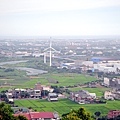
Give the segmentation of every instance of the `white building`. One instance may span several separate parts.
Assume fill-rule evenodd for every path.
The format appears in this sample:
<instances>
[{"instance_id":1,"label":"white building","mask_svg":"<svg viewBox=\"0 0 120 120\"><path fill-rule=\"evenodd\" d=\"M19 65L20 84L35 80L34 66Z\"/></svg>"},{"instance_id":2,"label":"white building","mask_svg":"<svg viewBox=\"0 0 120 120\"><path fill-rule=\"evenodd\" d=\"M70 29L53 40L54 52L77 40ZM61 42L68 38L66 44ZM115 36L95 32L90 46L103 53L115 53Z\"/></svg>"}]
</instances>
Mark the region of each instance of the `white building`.
<instances>
[{"instance_id":1,"label":"white building","mask_svg":"<svg viewBox=\"0 0 120 120\"><path fill-rule=\"evenodd\" d=\"M89 93L90 96L94 99L96 99L96 93Z\"/></svg>"},{"instance_id":2,"label":"white building","mask_svg":"<svg viewBox=\"0 0 120 120\"><path fill-rule=\"evenodd\" d=\"M58 101L58 95L55 93L49 93L48 96L48 101Z\"/></svg>"},{"instance_id":3,"label":"white building","mask_svg":"<svg viewBox=\"0 0 120 120\"><path fill-rule=\"evenodd\" d=\"M34 90L34 97L38 98L41 97L41 90Z\"/></svg>"},{"instance_id":4,"label":"white building","mask_svg":"<svg viewBox=\"0 0 120 120\"><path fill-rule=\"evenodd\" d=\"M104 78L104 84L105 86L109 86L110 85L110 81L109 78L105 77Z\"/></svg>"},{"instance_id":5,"label":"white building","mask_svg":"<svg viewBox=\"0 0 120 120\"><path fill-rule=\"evenodd\" d=\"M43 90L44 90L48 91L52 93L54 90L54 89L49 86L43 86L42 84Z\"/></svg>"},{"instance_id":6,"label":"white building","mask_svg":"<svg viewBox=\"0 0 120 120\"><path fill-rule=\"evenodd\" d=\"M114 99L113 95L111 91L105 91L104 95L104 99L109 100L114 100Z\"/></svg>"},{"instance_id":7,"label":"white building","mask_svg":"<svg viewBox=\"0 0 120 120\"><path fill-rule=\"evenodd\" d=\"M82 64L83 65L91 67L93 67L93 61L83 61Z\"/></svg>"},{"instance_id":8,"label":"white building","mask_svg":"<svg viewBox=\"0 0 120 120\"><path fill-rule=\"evenodd\" d=\"M9 103L13 103L14 101L15 100L11 97L13 96L12 93L8 93L7 91L6 95Z\"/></svg>"},{"instance_id":9,"label":"white building","mask_svg":"<svg viewBox=\"0 0 120 120\"><path fill-rule=\"evenodd\" d=\"M113 72L117 73L118 72L117 69L120 69L120 61L109 61L105 62L104 61L100 62L98 64L94 64L94 69L96 69L100 71L108 73L106 72Z\"/></svg>"}]
</instances>

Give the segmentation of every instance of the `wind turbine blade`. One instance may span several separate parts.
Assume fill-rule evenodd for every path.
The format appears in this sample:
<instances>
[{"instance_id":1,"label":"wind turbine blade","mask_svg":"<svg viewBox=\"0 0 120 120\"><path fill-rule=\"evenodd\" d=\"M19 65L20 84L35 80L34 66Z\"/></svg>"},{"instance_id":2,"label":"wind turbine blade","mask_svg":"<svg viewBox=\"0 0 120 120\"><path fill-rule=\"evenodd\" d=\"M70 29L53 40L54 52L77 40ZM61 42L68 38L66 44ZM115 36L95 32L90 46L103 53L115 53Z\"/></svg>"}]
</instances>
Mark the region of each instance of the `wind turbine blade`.
<instances>
[{"instance_id":1,"label":"wind turbine blade","mask_svg":"<svg viewBox=\"0 0 120 120\"><path fill-rule=\"evenodd\" d=\"M43 50L44 52L50 49L50 47L47 48Z\"/></svg>"},{"instance_id":2,"label":"wind turbine blade","mask_svg":"<svg viewBox=\"0 0 120 120\"><path fill-rule=\"evenodd\" d=\"M56 51L58 50L55 50L55 49L51 47L52 50Z\"/></svg>"}]
</instances>

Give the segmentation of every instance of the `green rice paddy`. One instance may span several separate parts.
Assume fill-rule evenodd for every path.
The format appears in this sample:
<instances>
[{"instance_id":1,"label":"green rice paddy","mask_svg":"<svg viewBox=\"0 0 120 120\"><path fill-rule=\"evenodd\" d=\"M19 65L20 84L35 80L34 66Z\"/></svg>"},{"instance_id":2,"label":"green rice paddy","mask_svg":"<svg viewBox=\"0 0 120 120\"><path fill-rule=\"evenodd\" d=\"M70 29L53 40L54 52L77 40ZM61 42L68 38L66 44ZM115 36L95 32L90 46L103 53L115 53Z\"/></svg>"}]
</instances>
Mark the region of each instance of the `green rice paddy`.
<instances>
[{"instance_id":1,"label":"green rice paddy","mask_svg":"<svg viewBox=\"0 0 120 120\"><path fill-rule=\"evenodd\" d=\"M41 99L34 100L30 100L32 99L27 100L23 99L24 100L17 100L15 101L15 105L18 105L20 107L24 106L25 107L32 107L32 109L39 111L52 111L52 112L56 111L61 115L65 113L67 113L71 111L69 110L76 109L80 109L78 108L83 107L92 114L94 114L94 112L99 111L103 114L101 115L105 115L107 114L109 110L120 109L120 101L107 101L107 104L87 104L81 105L69 100L70 99L62 99L56 102L50 102L46 100L39 100Z\"/></svg>"}]
</instances>

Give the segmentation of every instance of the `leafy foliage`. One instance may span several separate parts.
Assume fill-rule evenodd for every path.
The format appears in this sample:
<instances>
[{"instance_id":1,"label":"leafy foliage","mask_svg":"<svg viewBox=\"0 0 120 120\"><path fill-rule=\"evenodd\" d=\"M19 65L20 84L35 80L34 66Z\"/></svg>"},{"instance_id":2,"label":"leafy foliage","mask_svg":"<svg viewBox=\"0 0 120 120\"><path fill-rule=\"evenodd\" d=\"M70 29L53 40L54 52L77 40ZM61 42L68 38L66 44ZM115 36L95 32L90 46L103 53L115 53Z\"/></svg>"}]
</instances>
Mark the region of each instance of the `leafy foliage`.
<instances>
[{"instance_id":1,"label":"leafy foliage","mask_svg":"<svg viewBox=\"0 0 120 120\"><path fill-rule=\"evenodd\" d=\"M13 112L10 106L2 102L1 104L0 102L0 120L13 120L13 115L12 114Z\"/></svg>"},{"instance_id":2,"label":"leafy foliage","mask_svg":"<svg viewBox=\"0 0 120 120\"><path fill-rule=\"evenodd\" d=\"M98 111L94 113L96 117L99 117L101 114L102 113Z\"/></svg>"},{"instance_id":3,"label":"leafy foliage","mask_svg":"<svg viewBox=\"0 0 120 120\"><path fill-rule=\"evenodd\" d=\"M16 119L14 120L27 120L27 118L21 115L17 115L19 116L15 117Z\"/></svg>"},{"instance_id":4,"label":"leafy foliage","mask_svg":"<svg viewBox=\"0 0 120 120\"><path fill-rule=\"evenodd\" d=\"M89 112L88 112L83 108L81 108L77 110L72 110L70 113L62 115L62 120L92 120L91 116L90 116Z\"/></svg>"},{"instance_id":5,"label":"leafy foliage","mask_svg":"<svg viewBox=\"0 0 120 120\"><path fill-rule=\"evenodd\" d=\"M0 120L27 120L27 118L25 118L25 117L20 115L15 117L13 114L13 112L10 106L11 105L6 104L3 102L1 103L0 104Z\"/></svg>"}]
</instances>

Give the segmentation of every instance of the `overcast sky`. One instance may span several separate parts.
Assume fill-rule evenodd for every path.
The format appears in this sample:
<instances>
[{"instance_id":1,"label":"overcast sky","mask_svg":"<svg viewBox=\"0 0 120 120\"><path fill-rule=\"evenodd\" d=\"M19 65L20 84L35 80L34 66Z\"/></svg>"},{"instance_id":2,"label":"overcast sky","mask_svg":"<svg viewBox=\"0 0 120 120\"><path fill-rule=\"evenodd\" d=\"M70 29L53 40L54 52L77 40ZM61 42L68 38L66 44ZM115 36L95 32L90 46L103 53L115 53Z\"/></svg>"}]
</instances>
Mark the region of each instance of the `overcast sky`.
<instances>
[{"instance_id":1,"label":"overcast sky","mask_svg":"<svg viewBox=\"0 0 120 120\"><path fill-rule=\"evenodd\" d=\"M77 36L84 35L120 35L120 0L0 0L0 36L40 36L71 35L79 35Z\"/></svg>"}]
</instances>

